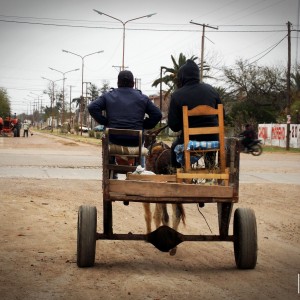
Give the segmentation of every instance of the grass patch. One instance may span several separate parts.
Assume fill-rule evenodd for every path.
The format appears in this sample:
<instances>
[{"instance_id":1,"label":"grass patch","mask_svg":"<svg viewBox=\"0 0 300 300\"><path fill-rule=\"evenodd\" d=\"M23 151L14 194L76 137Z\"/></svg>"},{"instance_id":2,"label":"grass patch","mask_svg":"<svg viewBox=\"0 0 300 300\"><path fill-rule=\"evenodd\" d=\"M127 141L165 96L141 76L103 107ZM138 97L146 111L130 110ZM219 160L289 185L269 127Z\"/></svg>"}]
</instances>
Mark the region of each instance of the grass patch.
<instances>
[{"instance_id":1,"label":"grass patch","mask_svg":"<svg viewBox=\"0 0 300 300\"><path fill-rule=\"evenodd\" d=\"M286 150L286 148L279 147L275 146L263 146L263 151L265 152L282 153L299 153L300 155L300 149L298 148L291 148L290 146L290 150Z\"/></svg>"}]
</instances>

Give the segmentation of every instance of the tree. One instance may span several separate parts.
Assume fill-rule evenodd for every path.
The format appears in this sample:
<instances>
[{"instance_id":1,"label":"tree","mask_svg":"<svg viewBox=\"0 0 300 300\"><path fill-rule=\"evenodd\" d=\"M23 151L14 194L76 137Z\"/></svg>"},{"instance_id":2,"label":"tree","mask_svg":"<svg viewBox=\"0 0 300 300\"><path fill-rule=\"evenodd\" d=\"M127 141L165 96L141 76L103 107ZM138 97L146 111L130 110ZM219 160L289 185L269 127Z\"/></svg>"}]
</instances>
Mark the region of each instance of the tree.
<instances>
[{"instance_id":1,"label":"tree","mask_svg":"<svg viewBox=\"0 0 300 300\"><path fill-rule=\"evenodd\" d=\"M291 110L292 122L299 123L300 121L299 115L300 111L300 74L299 69L300 71L300 66L297 66L295 73L292 73L291 76Z\"/></svg>"},{"instance_id":2,"label":"tree","mask_svg":"<svg viewBox=\"0 0 300 300\"><path fill-rule=\"evenodd\" d=\"M10 102L9 97L7 93L6 89L2 88L0 88L0 116L3 117L10 116L11 110Z\"/></svg>"},{"instance_id":3,"label":"tree","mask_svg":"<svg viewBox=\"0 0 300 300\"><path fill-rule=\"evenodd\" d=\"M110 82L105 80L101 83L103 84L101 88L100 89L101 94L102 94L109 91L111 87L110 86Z\"/></svg>"},{"instance_id":4,"label":"tree","mask_svg":"<svg viewBox=\"0 0 300 300\"><path fill-rule=\"evenodd\" d=\"M173 67L167 67L163 66L161 67L164 71L165 75L161 78L155 80L152 84L152 86L156 87L161 83L165 84L168 88L165 93L165 98L167 98L170 93L177 89L177 78L178 72L180 67L185 64L187 60L186 56L182 53L180 53L179 57L177 62L173 55L171 55L171 59L173 63ZM198 58L193 55L190 59L194 61ZM207 69L207 66L204 67Z\"/></svg>"},{"instance_id":5,"label":"tree","mask_svg":"<svg viewBox=\"0 0 300 300\"><path fill-rule=\"evenodd\" d=\"M285 79L284 71L278 68L272 67L261 67L254 64L248 64L244 61L240 60L236 62L236 67L231 69L227 68L224 69L225 81L233 99L233 103L229 115L233 126L240 130L245 123L251 123L255 126L259 123L273 123L279 121L285 114L285 109L287 105Z\"/></svg>"}]
</instances>

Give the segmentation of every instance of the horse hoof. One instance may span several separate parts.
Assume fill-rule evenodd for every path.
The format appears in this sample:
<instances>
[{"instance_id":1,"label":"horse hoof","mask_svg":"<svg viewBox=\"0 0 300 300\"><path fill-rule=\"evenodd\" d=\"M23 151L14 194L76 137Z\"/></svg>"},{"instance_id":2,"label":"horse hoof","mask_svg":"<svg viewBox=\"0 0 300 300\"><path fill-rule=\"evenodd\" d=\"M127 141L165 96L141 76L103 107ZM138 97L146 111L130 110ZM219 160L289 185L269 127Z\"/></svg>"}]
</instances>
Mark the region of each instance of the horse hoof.
<instances>
[{"instance_id":1,"label":"horse hoof","mask_svg":"<svg viewBox=\"0 0 300 300\"><path fill-rule=\"evenodd\" d=\"M172 257L173 256L176 254L177 248L176 247L172 249L169 251L169 253Z\"/></svg>"}]
</instances>

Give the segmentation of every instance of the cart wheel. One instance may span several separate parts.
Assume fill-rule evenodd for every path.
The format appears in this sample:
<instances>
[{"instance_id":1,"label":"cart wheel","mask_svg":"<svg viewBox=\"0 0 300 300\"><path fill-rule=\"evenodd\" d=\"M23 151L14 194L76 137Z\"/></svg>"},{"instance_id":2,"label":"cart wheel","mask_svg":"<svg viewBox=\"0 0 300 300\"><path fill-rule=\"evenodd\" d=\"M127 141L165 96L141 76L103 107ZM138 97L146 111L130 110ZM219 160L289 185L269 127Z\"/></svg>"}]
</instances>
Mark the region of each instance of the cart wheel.
<instances>
[{"instance_id":1,"label":"cart wheel","mask_svg":"<svg viewBox=\"0 0 300 300\"><path fill-rule=\"evenodd\" d=\"M96 239L97 217L97 212L96 207L92 206L83 205L79 207L78 216L77 239L77 267L89 267L93 266L95 261Z\"/></svg>"},{"instance_id":2,"label":"cart wheel","mask_svg":"<svg viewBox=\"0 0 300 300\"><path fill-rule=\"evenodd\" d=\"M254 269L256 265L257 259L257 228L255 215L253 210L248 208L239 208L235 210L234 219L233 229L234 237L234 251L236 264L237 268L242 269Z\"/></svg>"}]
</instances>

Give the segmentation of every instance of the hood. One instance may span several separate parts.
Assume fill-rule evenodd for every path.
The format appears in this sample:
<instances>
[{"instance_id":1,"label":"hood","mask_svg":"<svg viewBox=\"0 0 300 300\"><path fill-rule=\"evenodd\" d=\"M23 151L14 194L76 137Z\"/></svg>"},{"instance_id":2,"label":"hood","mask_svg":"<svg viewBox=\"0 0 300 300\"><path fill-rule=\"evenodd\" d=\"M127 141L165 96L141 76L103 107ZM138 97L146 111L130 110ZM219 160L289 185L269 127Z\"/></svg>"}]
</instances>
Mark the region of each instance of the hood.
<instances>
[{"instance_id":1,"label":"hood","mask_svg":"<svg viewBox=\"0 0 300 300\"><path fill-rule=\"evenodd\" d=\"M199 73L200 71L198 66L193 60L189 59L188 59L185 64L180 67L178 73L178 87L182 87L183 86L187 83L199 83L200 79L200 75Z\"/></svg>"}]
</instances>

